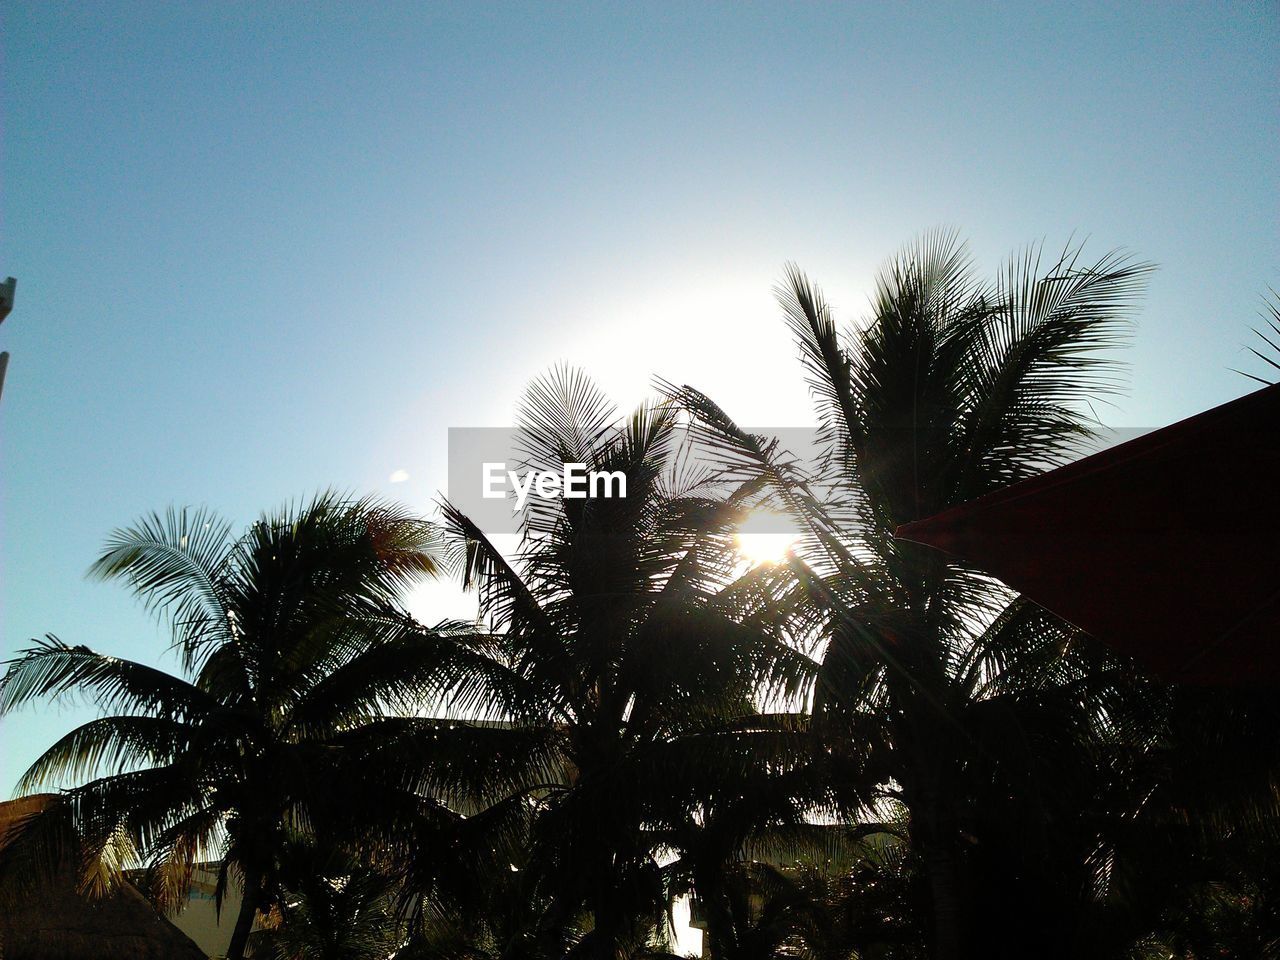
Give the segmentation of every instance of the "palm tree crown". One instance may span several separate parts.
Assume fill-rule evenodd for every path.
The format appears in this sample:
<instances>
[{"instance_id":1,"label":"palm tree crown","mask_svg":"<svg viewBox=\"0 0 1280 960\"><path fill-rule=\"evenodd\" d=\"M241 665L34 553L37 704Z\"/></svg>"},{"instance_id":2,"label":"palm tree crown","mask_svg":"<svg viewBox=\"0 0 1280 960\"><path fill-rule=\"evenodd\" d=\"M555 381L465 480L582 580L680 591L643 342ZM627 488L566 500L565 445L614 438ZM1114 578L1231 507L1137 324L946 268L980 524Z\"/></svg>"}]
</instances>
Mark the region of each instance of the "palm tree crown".
<instances>
[{"instance_id":1,"label":"palm tree crown","mask_svg":"<svg viewBox=\"0 0 1280 960\"><path fill-rule=\"evenodd\" d=\"M951 233L930 234L891 261L879 276L869 319L854 331L841 332L817 287L793 268L778 293L815 398L824 454L812 472L803 471L761 438L744 434L708 397L689 387L669 391L697 416L703 439L718 451L726 472L766 480L806 533L791 567L798 588L809 596L812 628L828 638L816 689L815 722L830 735L867 744L863 784L903 803L910 812L911 836L929 880L938 958L979 954L972 931L991 921L978 877L986 854L1008 836L1044 836L1048 819L1067 814L1095 782L1077 775L1093 766L1084 745L1106 742L1115 677L1102 655L1077 642L1075 632L970 568L892 536L896 527L1063 463L1090 435L1090 403L1118 385L1111 350L1121 342L1149 267L1112 255L1087 263L1076 248L1046 261L1036 247L1012 260L993 282L975 276L965 248ZM1020 865L1022 883L1001 884L1000 896L1022 889L1020 910L1001 903L1004 927L1011 912L1042 920L1033 903L1046 885L1069 882L1015 843L1001 849Z\"/></svg>"},{"instance_id":2,"label":"palm tree crown","mask_svg":"<svg viewBox=\"0 0 1280 960\"><path fill-rule=\"evenodd\" d=\"M245 892L229 955L240 956L254 915L274 889L277 854L292 833L338 817L352 794L351 752L340 748L354 728L409 695L414 676L409 650L421 647L395 597L406 582L437 570L437 535L432 528L394 507L371 500L349 502L329 493L300 508L265 517L238 538L209 513L172 511L116 533L91 571L98 577L124 579L149 607L169 620L187 678L49 638L24 652L0 680L0 713L40 696L82 691L98 703L105 715L66 734L33 764L19 787L26 791L54 781L73 780L69 795L76 820L92 851L121 862L144 860L156 895L171 902L184 898L195 861L220 856L219 901L231 873L238 874Z\"/></svg>"},{"instance_id":3,"label":"palm tree crown","mask_svg":"<svg viewBox=\"0 0 1280 960\"><path fill-rule=\"evenodd\" d=\"M564 369L531 385L519 421L529 467L558 471L566 463L583 463L591 470L622 471L628 479L625 498L531 500L523 517L523 548L510 563L469 519L446 504L446 519L468 582L479 590L482 618L490 630L493 660L510 670L510 678L491 700L514 732L541 737L542 783L532 785L540 811L526 868L548 927L563 929L584 912L588 931L575 949L595 957L640 947L662 918L667 900L661 851L664 835L687 821L703 787L730 767L750 762L749 740L770 735L752 700L760 689L794 688L808 664L787 644L754 577L734 578L733 532L742 515L742 505L705 494L703 475L679 469L677 413L669 404L646 405L623 419L582 374Z\"/></svg>"}]
</instances>

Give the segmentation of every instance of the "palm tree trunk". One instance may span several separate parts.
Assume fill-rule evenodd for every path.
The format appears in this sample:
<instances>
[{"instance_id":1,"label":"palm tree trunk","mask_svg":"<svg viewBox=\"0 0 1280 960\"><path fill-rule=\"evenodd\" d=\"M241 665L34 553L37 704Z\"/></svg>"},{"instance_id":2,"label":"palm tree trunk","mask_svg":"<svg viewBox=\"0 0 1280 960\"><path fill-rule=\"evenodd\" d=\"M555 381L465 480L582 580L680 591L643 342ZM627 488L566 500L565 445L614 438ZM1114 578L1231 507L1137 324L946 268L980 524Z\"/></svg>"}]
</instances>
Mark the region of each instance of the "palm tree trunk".
<instances>
[{"instance_id":1,"label":"palm tree trunk","mask_svg":"<svg viewBox=\"0 0 1280 960\"><path fill-rule=\"evenodd\" d=\"M260 878L255 874L246 874L243 896L227 953L227 960L243 960L248 940L256 914L258 902L260 898Z\"/></svg>"},{"instance_id":2,"label":"palm tree trunk","mask_svg":"<svg viewBox=\"0 0 1280 960\"><path fill-rule=\"evenodd\" d=\"M725 905L721 894L716 884L708 884L705 892L699 891L700 904L703 911L703 921L705 925L703 929L704 955L714 960L724 960L735 952L735 934L732 917Z\"/></svg>"},{"instance_id":3,"label":"palm tree trunk","mask_svg":"<svg viewBox=\"0 0 1280 960\"><path fill-rule=\"evenodd\" d=\"M589 956L598 960L613 960L617 953L616 947L617 943L619 906L615 900L617 892L609 882L613 858L607 855L600 859L610 866L610 870L600 870L596 871L597 885L590 901L590 913L592 920L592 928L590 934L592 948Z\"/></svg>"},{"instance_id":4,"label":"palm tree trunk","mask_svg":"<svg viewBox=\"0 0 1280 960\"><path fill-rule=\"evenodd\" d=\"M923 852L933 907L934 929L934 960L960 960L964 955L962 925L962 911L958 865L946 837L934 837L933 842L924 846Z\"/></svg>"},{"instance_id":5,"label":"palm tree trunk","mask_svg":"<svg viewBox=\"0 0 1280 960\"><path fill-rule=\"evenodd\" d=\"M937 766L930 762L923 770L917 768L918 779L916 789L909 791L908 806L910 811L913 836L923 860L932 903L933 923L933 960L960 960L969 956L964 934L964 896L958 851L959 829ZM944 742L941 737L935 735L930 742L937 743Z\"/></svg>"}]
</instances>

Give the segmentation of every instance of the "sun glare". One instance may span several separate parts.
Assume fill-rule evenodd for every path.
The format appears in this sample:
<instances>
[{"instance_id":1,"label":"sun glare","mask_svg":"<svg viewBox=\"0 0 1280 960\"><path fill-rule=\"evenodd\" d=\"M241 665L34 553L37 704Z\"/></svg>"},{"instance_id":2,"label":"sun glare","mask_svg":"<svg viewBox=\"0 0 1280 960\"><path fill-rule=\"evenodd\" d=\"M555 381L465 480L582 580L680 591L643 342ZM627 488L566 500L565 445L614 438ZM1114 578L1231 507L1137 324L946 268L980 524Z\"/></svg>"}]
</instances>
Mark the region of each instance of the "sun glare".
<instances>
[{"instance_id":1,"label":"sun glare","mask_svg":"<svg viewBox=\"0 0 1280 960\"><path fill-rule=\"evenodd\" d=\"M736 534L737 550L752 567L767 564L775 564L783 561L798 539L795 532L779 528L787 526L779 514L756 512L751 515Z\"/></svg>"}]
</instances>

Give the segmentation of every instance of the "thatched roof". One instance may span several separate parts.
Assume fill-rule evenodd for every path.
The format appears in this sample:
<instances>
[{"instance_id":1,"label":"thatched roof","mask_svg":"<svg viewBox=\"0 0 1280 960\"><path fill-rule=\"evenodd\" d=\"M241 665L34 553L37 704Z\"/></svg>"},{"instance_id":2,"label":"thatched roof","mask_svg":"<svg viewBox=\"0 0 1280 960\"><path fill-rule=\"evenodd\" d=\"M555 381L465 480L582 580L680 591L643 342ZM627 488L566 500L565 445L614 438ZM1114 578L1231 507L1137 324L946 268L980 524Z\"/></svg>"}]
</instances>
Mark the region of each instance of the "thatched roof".
<instances>
[{"instance_id":1,"label":"thatched roof","mask_svg":"<svg viewBox=\"0 0 1280 960\"><path fill-rule=\"evenodd\" d=\"M55 795L38 795L0 804L0 960L116 960L127 957L139 960L206 960L203 952L150 904L136 888L123 881L104 897L91 899L78 892L77 858L64 849L51 856L48 850L38 849L37 837L46 838L59 828L42 829L59 818L61 800Z\"/></svg>"}]
</instances>

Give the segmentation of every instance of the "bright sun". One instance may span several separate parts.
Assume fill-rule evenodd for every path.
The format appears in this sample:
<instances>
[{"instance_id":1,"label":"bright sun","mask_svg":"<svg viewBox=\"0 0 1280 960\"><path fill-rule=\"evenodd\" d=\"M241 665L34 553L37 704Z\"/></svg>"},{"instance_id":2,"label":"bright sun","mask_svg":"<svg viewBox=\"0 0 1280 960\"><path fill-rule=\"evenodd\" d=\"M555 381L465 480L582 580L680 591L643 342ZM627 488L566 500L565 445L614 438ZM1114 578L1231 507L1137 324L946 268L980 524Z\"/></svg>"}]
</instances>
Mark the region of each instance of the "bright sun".
<instances>
[{"instance_id":1,"label":"bright sun","mask_svg":"<svg viewBox=\"0 0 1280 960\"><path fill-rule=\"evenodd\" d=\"M738 533L736 537L739 551L752 566L777 563L783 560L796 539L793 535L777 533Z\"/></svg>"},{"instance_id":2,"label":"bright sun","mask_svg":"<svg viewBox=\"0 0 1280 960\"><path fill-rule=\"evenodd\" d=\"M752 567L782 562L798 539L794 531L785 530L786 523L779 515L765 512L756 512L749 517L736 534L736 540L739 553Z\"/></svg>"}]
</instances>

